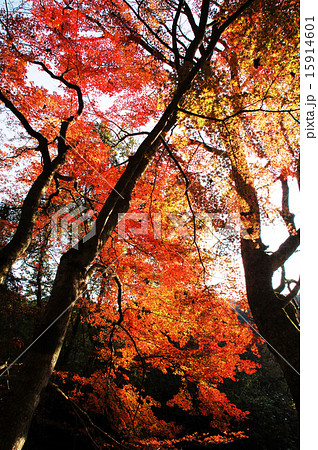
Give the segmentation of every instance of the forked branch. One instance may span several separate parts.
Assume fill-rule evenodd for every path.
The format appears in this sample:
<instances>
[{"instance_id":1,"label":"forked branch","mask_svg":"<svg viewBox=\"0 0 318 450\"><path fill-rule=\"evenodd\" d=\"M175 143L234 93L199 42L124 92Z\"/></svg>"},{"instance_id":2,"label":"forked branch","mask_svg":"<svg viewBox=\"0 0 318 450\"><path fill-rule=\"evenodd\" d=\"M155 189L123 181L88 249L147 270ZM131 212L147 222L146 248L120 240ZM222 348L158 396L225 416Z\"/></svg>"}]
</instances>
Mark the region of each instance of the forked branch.
<instances>
[{"instance_id":1,"label":"forked branch","mask_svg":"<svg viewBox=\"0 0 318 450\"><path fill-rule=\"evenodd\" d=\"M294 234L290 235L280 246L276 251L269 256L269 260L271 267L272 273L276 271L280 267L290 258L297 249L300 243L300 229Z\"/></svg>"},{"instance_id":2,"label":"forked branch","mask_svg":"<svg viewBox=\"0 0 318 450\"><path fill-rule=\"evenodd\" d=\"M50 165L51 161L48 149L48 142L46 138L39 132L34 129L29 122L23 113L19 110L16 107L11 101L10 99L6 97L2 91L0 91L0 99L4 104L15 116L19 121L28 134L33 138L37 140L39 144L37 148L42 154L43 162L45 167Z\"/></svg>"}]
</instances>

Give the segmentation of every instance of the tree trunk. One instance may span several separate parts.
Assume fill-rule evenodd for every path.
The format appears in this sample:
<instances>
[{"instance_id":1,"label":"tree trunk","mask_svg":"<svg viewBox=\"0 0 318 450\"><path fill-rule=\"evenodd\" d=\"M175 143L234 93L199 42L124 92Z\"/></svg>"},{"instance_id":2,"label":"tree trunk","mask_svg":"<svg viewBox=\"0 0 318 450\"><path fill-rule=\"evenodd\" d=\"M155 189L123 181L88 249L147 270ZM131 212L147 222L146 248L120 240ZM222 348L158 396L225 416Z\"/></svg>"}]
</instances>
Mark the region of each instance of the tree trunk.
<instances>
[{"instance_id":1,"label":"tree trunk","mask_svg":"<svg viewBox=\"0 0 318 450\"><path fill-rule=\"evenodd\" d=\"M300 333L296 326L297 320L295 312L292 308L288 311L288 316L283 306L283 301L276 296L272 286L272 266L270 262L270 257L261 249L256 249L252 241L243 239L242 238L241 245L242 256L244 268L248 301L254 320L261 335L267 342L270 349L281 367L297 409L299 409L300 393L300 380L299 376L300 366Z\"/></svg>"},{"instance_id":2,"label":"tree trunk","mask_svg":"<svg viewBox=\"0 0 318 450\"><path fill-rule=\"evenodd\" d=\"M15 261L26 251L31 241L33 230L38 214L40 203L43 197L50 185L56 172L65 163L65 156L61 155L56 157L54 161L51 164L49 169L44 169L34 182L29 191L23 203L21 214L18 226L10 241L0 250L0 283L2 283Z\"/></svg>"},{"instance_id":3,"label":"tree trunk","mask_svg":"<svg viewBox=\"0 0 318 450\"><path fill-rule=\"evenodd\" d=\"M64 370L64 368L67 364L69 360L70 355L73 350L74 346L75 340L81 320L82 314L81 310L80 309L77 313L74 324L73 323L71 331L69 334L67 338L67 343L65 343L57 363L56 370Z\"/></svg>"},{"instance_id":4,"label":"tree trunk","mask_svg":"<svg viewBox=\"0 0 318 450\"><path fill-rule=\"evenodd\" d=\"M0 450L17 450L22 448L26 439L32 416L39 402L41 393L48 383L61 349L71 312L74 299L78 298L84 286L85 273L77 265L72 252L65 255L60 264L54 284L50 301L40 328L38 332L38 337L29 351L21 369L12 383L12 387L9 394L1 406L0 437Z\"/></svg>"},{"instance_id":5,"label":"tree trunk","mask_svg":"<svg viewBox=\"0 0 318 450\"><path fill-rule=\"evenodd\" d=\"M98 216L95 225L95 235L88 240L83 239L77 244L78 250L71 249L64 254L60 262L53 287L51 296L35 344L29 349L24 363L16 378L13 388L3 403L0 421L0 450L20 450L24 445L33 415L39 402L41 393L47 385L59 355L67 329L73 304L83 291L94 266L89 268L118 223L119 214L126 213L129 207L132 192L138 180L147 167L154 154L161 144L162 139L175 122L176 118L175 111L178 101L174 98L159 122L138 149L134 156L130 158L125 171L121 176L106 201ZM179 88L178 100L182 94Z\"/></svg>"},{"instance_id":6,"label":"tree trunk","mask_svg":"<svg viewBox=\"0 0 318 450\"><path fill-rule=\"evenodd\" d=\"M245 274L245 278L248 302L255 322L262 337L266 340L269 347L282 369L297 408L299 408L300 387L299 383L300 351L300 339L295 312L291 311L287 315L284 303L275 293L272 284L273 273L289 258L296 249L299 243L299 233L290 236L280 247L277 251L270 255L265 253L265 247L261 239L261 230L260 209L256 192L244 150L239 142L234 141L229 156L232 167L232 176L236 187L241 223L241 251Z\"/></svg>"}]
</instances>

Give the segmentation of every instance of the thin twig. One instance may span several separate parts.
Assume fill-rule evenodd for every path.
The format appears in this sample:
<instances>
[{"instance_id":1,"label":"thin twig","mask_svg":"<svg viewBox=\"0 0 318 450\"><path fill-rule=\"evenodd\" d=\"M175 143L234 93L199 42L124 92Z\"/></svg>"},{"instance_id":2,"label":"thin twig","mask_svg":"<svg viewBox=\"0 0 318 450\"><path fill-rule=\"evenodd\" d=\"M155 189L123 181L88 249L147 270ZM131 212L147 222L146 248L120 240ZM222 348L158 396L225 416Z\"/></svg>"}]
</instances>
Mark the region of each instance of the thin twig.
<instances>
[{"instance_id":1,"label":"thin twig","mask_svg":"<svg viewBox=\"0 0 318 450\"><path fill-rule=\"evenodd\" d=\"M186 189L185 193L190 210L192 215L193 223L193 242L197 250L201 266L202 266L204 279L205 279L206 274L206 270L197 241L196 230L196 224L195 213L192 206L189 196L188 192L190 183L184 171L179 163L171 151L168 145L165 140L161 137L163 143L165 148L176 165L177 166L185 181L186 187Z\"/></svg>"},{"instance_id":2,"label":"thin twig","mask_svg":"<svg viewBox=\"0 0 318 450\"><path fill-rule=\"evenodd\" d=\"M129 447L119 442L112 436L106 432L94 423L88 413L79 406L62 391L56 383L50 382L50 385L54 387L56 391L60 393L72 406L76 413L76 411L78 411L85 416L85 417L93 428L94 428L113 442L114 442L121 447L124 448L128 449ZM85 428L88 435L96 447L96 448L100 448L93 439L84 423L82 419L81 420ZM80 418L79 414L78 417Z\"/></svg>"}]
</instances>

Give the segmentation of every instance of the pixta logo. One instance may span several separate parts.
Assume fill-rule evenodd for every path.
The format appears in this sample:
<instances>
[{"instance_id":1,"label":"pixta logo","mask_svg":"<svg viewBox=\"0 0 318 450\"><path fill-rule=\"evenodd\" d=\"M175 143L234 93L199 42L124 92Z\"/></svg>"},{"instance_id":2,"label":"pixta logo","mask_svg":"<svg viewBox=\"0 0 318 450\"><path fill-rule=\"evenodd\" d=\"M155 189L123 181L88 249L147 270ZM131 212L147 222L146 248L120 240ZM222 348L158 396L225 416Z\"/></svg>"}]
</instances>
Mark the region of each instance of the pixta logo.
<instances>
[{"instance_id":1,"label":"pixta logo","mask_svg":"<svg viewBox=\"0 0 318 450\"><path fill-rule=\"evenodd\" d=\"M78 242L82 237L84 243L94 236L96 232L93 220L95 216L95 211L88 209L83 205L79 206L75 203L71 203L66 206L61 208L53 215L51 223L52 229L52 238L56 241L62 241L69 240L72 248L78 249ZM85 235L85 226L91 226L90 231Z\"/></svg>"},{"instance_id":2,"label":"pixta logo","mask_svg":"<svg viewBox=\"0 0 318 450\"><path fill-rule=\"evenodd\" d=\"M224 233L239 233L243 239L251 239L241 220L239 214L209 213L191 213L187 211L174 213L170 212L166 214L162 213L157 213L150 216L148 213L123 213L118 215L118 237L127 240L131 236L150 236L154 239L163 239L172 240L176 238L187 239L193 239L193 226L198 227L207 234L206 239L213 238L218 238L218 234L220 234L219 238L221 239ZM165 230L162 226L162 223L166 223Z\"/></svg>"}]
</instances>

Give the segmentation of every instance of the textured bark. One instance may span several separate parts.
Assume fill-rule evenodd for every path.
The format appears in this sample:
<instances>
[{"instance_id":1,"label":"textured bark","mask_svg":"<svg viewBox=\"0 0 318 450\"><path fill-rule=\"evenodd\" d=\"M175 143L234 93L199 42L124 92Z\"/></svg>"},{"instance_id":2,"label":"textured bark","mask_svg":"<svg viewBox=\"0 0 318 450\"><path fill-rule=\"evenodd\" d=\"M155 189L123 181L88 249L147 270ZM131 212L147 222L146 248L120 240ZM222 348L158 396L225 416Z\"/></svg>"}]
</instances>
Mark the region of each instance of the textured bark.
<instances>
[{"instance_id":1,"label":"textured bark","mask_svg":"<svg viewBox=\"0 0 318 450\"><path fill-rule=\"evenodd\" d=\"M62 260L54 284L50 301L38 332L39 337L29 351L20 371L14 380L9 394L3 403L1 409L0 434L0 448L4 450L19 449L23 447L34 411L39 402L41 393L48 382L58 357L63 341L69 320L74 299L78 298L84 285L85 272L78 267L72 253L68 253Z\"/></svg>"},{"instance_id":2,"label":"textured bark","mask_svg":"<svg viewBox=\"0 0 318 450\"><path fill-rule=\"evenodd\" d=\"M57 157L55 161L52 162L49 169L44 169L34 182L30 190L23 203L21 214L18 226L10 242L0 250L0 283L2 282L14 263L25 251L28 247L31 241L34 226L38 213L40 203L45 193L50 185L57 170L63 165L65 160L64 157Z\"/></svg>"},{"instance_id":3,"label":"textured bark","mask_svg":"<svg viewBox=\"0 0 318 450\"><path fill-rule=\"evenodd\" d=\"M300 386L299 382L300 360L300 335L295 311L291 308L284 308L284 302L275 294L272 284L273 272L279 268L293 253L299 245L299 232L289 236L276 252L271 255L266 254L261 238L261 230L259 206L252 175L249 170L245 154L238 143L229 152L232 168L232 175L238 196L238 203L242 229L241 236L241 251L245 274L245 278L248 302L255 322L261 335L267 342L270 349L283 371L296 407L299 408Z\"/></svg>"},{"instance_id":4,"label":"textured bark","mask_svg":"<svg viewBox=\"0 0 318 450\"><path fill-rule=\"evenodd\" d=\"M299 232L294 229L293 216L289 213L288 196L288 184L282 178L282 214L290 235L272 255L267 254L261 238L261 231L260 208L254 184L254 175L251 171L246 156L246 144L240 140L240 126L244 125L244 121L248 125L249 117L240 116L235 120L227 122L227 133L224 137L224 142L227 148L227 156L230 160L232 169L232 178L234 182L236 191L241 224L241 252L244 269L248 303L254 320L261 335L267 342L270 349L282 369L297 409L299 408L300 387L299 382L300 360L300 340L299 325L295 311L291 305L286 306L285 301L275 294L272 284L272 277L274 272L281 267L296 250L299 245ZM243 110L243 97L240 85L238 61L235 48L228 51L228 62L231 70L232 86L232 101L233 119L237 112Z\"/></svg>"},{"instance_id":5,"label":"textured bark","mask_svg":"<svg viewBox=\"0 0 318 450\"><path fill-rule=\"evenodd\" d=\"M272 270L270 258L262 249L257 249L251 240L242 239L241 246L242 256L244 267L248 301L254 320L261 335L267 342L271 351L282 369L293 399L298 410L299 409L300 389L300 379L299 375L300 367L300 333L296 326L297 322L296 314L292 307L287 310L283 306L283 302L276 296L272 286Z\"/></svg>"}]
</instances>

